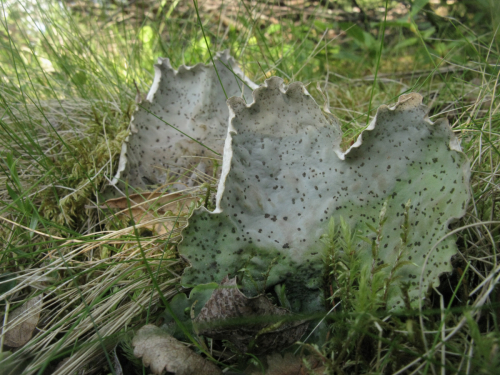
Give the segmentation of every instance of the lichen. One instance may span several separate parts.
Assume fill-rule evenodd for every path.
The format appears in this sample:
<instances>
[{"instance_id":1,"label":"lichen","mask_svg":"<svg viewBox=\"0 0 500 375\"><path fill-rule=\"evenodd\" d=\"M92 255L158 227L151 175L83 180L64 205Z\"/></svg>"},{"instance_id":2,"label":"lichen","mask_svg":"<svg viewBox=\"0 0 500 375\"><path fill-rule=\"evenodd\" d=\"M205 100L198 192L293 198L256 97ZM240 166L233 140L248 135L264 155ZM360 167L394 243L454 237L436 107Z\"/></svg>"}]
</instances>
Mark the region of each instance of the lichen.
<instances>
[{"instance_id":1,"label":"lichen","mask_svg":"<svg viewBox=\"0 0 500 375\"><path fill-rule=\"evenodd\" d=\"M227 131L229 112L225 102L228 96L236 96L251 99L251 90L257 86L245 76L226 50L216 55L214 64L189 66L181 66L177 71L173 69L168 58L160 58L155 66L155 78L146 100L139 104L130 124L130 134L123 144L118 171L112 183L123 189L123 185L126 181L133 191L146 190L170 182L178 182L192 185L195 175L211 174L211 164L207 160L220 156Z\"/></svg>"},{"instance_id":2,"label":"lichen","mask_svg":"<svg viewBox=\"0 0 500 375\"><path fill-rule=\"evenodd\" d=\"M225 144L222 173L217 194L217 208L213 213L201 208L193 213L178 251L192 265L183 272L182 284L187 286L220 281L226 276L242 275L242 290L249 296L257 295L267 288L284 282L293 311L308 311L321 309L322 253L321 235L325 233L330 219L343 217L348 224L363 231L366 237L379 243L375 260L371 244L360 242L356 249L363 264L402 263L398 269L387 267L385 272L399 282L391 284L386 305L390 309L404 308L399 285L408 282L410 302L413 307L422 296L418 284L426 257L434 244L447 233L450 222L464 214L469 197L469 164L446 120L429 122L420 94L402 95L393 107L381 106L371 124L345 153L340 149L341 131L336 118L325 116L301 83L295 82L286 87L281 78L273 77L253 92L254 102L248 106L241 98L229 98L231 119ZM442 241L430 257L423 276L423 291L439 282L438 275L451 270L450 258L457 252L454 236ZM401 246L400 229L406 217L410 228L403 250ZM385 222L377 237L370 228L379 224L380 211L385 208Z\"/></svg>"}]
</instances>

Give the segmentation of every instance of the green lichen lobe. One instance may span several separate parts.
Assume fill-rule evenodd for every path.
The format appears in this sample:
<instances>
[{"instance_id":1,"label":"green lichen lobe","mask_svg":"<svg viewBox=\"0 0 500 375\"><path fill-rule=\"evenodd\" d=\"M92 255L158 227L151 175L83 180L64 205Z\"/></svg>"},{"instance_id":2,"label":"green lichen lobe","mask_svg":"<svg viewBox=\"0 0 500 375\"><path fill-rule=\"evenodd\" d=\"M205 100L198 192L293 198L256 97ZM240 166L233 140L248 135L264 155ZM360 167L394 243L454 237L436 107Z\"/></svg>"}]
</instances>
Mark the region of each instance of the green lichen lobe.
<instances>
[{"instance_id":1,"label":"green lichen lobe","mask_svg":"<svg viewBox=\"0 0 500 375\"><path fill-rule=\"evenodd\" d=\"M243 292L253 296L263 288L284 283L295 311L311 310L311 300L317 301L323 275L323 247L320 240L330 218L344 218L350 226L362 229L369 239L374 235L365 224L376 225L383 205L387 201L386 221L382 229L376 263L406 262L392 277L399 282L393 283L388 293L388 309L396 309L404 307L398 283L410 283L409 295L412 306L416 306L421 294L418 284L428 250L447 232L450 221L464 214L469 195L469 169L465 155L456 149L453 133L445 121L431 123L426 117L426 107L421 104L421 96L417 94L404 95L394 107L381 106L373 122L346 154L340 151L341 134L337 120L325 116L300 83L285 87L281 79L274 77L254 92L254 104L246 105L241 99L231 98L228 102L234 115L226 144L222 177L219 185L217 209L213 214L203 209L194 213L178 250L190 263L182 278L183 284L220 282L225 275L233 276L241 270ZM430 257L423 276L423 292L432 284L438 284L438 275L451 270L450 259L456 252L455 238L451 237L441 243ZM356 249L364 264L373 264L371 245L361 241ZM400 235L407 201L411 201L408 211L410 230L402 252Z\"/></svg>"}]
</instances>

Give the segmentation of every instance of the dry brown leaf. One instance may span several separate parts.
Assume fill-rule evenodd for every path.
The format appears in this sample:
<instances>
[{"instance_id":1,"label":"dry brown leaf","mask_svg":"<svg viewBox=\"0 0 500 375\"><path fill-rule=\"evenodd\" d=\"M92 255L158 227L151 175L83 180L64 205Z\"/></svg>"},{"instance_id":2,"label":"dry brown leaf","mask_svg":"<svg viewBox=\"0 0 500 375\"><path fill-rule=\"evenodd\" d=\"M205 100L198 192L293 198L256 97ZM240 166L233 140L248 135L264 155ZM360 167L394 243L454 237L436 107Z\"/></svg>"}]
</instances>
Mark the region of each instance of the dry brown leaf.
<instances>
[{"instance_id":1,"label":"dry brown leaf","mask_svg":"<svg viewBox=\"0 0 500 375\"><path fill-rule=\"evenodd\" d=\"M133 194L128 197L123 197L107 200L101 208L119 209L117 216L121 218L133 219L136 224L146 223L154 220L162 216L169 211L173 212L174 216L185 214L189 213L189 207L192 202L197 202L199 198L180 193L167 194L163 193L145 193L141 194ZM154 223L143 226L160 235L170 233L174 226L175 221L167 221L159 223Z\"/></svg>"},{"instance_id":2,"label":"dry brown leaf","mask_svg":"<svg viewBox=\"0 0 500 375\"><path fill-rule=\"evenodd\" d=\"M178 375L194 375L198 374L211 375L221 375L222 371L214 364L205 359L171 336L165 330L150 324L141 328L136 334L132 341L132 345L134 348L134 355L139 358L142 358L144 366L150 366L153 373L158 375L166 371Z\"/></svg>"},{"instance_id":3,"label":"dry brown leaf","mask_svg":"<svg viewBox=\"0 0 500 375\"><path fill-rule=\"evenodd\" d=\"M39 295L34 297L27 301L21 306L15 309L9 313L7 326L3 328L5 333L4 338L4 344L11 347L20 347L27 343L31 338L34 330L38 323L42 306L43 295Z\"/></svg>"},{"instance_id":4,"label":"dry brown leaf","mask_svg":"<svg viewBox=\"0 0 500 375\"><path fill-rule=\"evenodd\" d=\"M216 339L230 340L240 351L260 354L280 350L293 344L304 334L308 326L308 322L303 320L286 320L276 321L276 316L290 317L291 313L285 309L276 306L266 297L262 295L251 298L246 297L237 287L236 278L230 279L226 276L221 283L219 288L215 290L194 321L202 335ZM271 322L265 321L251 322L266 317L275 319ZM247 325L246 321L250 321Z\"/></svg>"}]
</instances>

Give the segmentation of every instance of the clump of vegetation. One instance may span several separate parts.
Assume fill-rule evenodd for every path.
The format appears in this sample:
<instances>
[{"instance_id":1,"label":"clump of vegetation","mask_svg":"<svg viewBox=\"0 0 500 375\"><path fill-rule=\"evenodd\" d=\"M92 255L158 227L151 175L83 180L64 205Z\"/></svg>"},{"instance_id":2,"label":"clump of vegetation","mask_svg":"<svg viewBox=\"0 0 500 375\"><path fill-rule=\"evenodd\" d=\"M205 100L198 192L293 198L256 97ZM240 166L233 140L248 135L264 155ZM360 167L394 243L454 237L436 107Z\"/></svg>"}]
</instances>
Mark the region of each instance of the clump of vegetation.
<instances>
[{"instance_id":1,"label":"clump of vegetation","mask_svg":"<svg viewBox=\"0 0 500 375\"><path fill-rule=\"evenodd\" d=\"M471 1L442 2L428 1L399 2L367 0L333 2L313 1L301 3L248 1L223 2L139 1L131 4L108 2L62 5L43 0L25 3L10 1L2 2L0 52L0 220L1 256L0 297L5 331L14 329L13 312L43 295L43 306L31 338L19 349L2 346L1 368L12 373L69 373L80 370L116 373L120 364L127 373L142 373L141 363L131 360L130 331L160 318L169 300L179 292L179 277L185 265L178 258L179 225L185 225L182 210L152 211L147 220L117 220L98 198L116 170L121 145L136 105L153 81L153 65L159 56L169 57L173 66L210 61L211 53L228 48L248 77L259 84L274 74L283 77L287 83L303 81L316 101L339 116L344 137L342 147L347 149L369 122L379 104L395 102L400 93L418 91L429 106L431 120L446 116L471 163L472 199L466 215L451 228L457 237L458 255L452 259L452 273L441 275L439 288L430 289L418 308L390 314L384 309L386 288L397 283L386 271L398 264L364 267L349 249L374 237L359 234L364 224L332 226L327 265L329 284L325 292L332 310L325 319L331 329L326 347L316 347L306 341L302 348L316 355L327 368L338 373L394 372L399 373L475 372L498 373L498 260L499 226L498 181L500 118L498 110L498 3ZM228 366L233 363L218 344L199 339L199 348ZM206 188L193 192L206 204L212 204ZM155 230L157 223L168 224L169 232ZM399 231L412 233L412 225Z\"/></svg>"},{"instance_id":2,"label":"clump of vegetation","mask_svg":"<svg viewBox=\"0 0 500 375\"><path fill-rule=\"evenodd\" d=\"M399 268L401 264L374 263L372 267L363 266L356 249L358 242L371 242L375 253L379 251L377 243L365 237L360 229L350 227L342 217L339 225L335 227L334 220L330 222L329 232L322 237L327 249L325 263L330 291L328 297L335 313L329 315L331 338L323 348L308 346L324 360L329 372L333 374L377 372L401 373L411 370L417 373L424 373L440 368L459 374L465 366L481 369L486 373L494 373L498 368L495 348L490 347L485 354L485 345L498 341L498 333L492 332L484 336L478 335L478 323L471 317L484 308L484 298L468 299L460 291L469 289L468 265L464 272L459 268L454 271L453 284L429 289L420 306L420 314L416 314L410 306L407 283L400 283L400 292L406 302L406 309L390 314L385 311L388 285L397 281L381 271L385 267ZM466 322L469 326L470 334L480 340L468 350L481 350L481 355L452 356L448 355L463 349L463 334L461 330ZM405 210L405 220L400 229L401 248L405 248L411 227L407 219L409 204ZM385 222L385 214L382 210L378 229L370 228L376 236Z\"/></svg>"}]
</instances>

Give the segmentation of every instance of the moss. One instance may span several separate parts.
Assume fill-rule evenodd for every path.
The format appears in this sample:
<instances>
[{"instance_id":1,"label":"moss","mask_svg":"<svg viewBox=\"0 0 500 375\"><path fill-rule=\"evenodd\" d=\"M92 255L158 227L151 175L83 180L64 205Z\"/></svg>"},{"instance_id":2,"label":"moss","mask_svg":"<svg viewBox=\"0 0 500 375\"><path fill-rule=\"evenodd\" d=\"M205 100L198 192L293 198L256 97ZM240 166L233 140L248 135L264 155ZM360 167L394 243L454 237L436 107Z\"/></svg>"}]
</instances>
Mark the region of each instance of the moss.
<instances>
[{"instance_id":1,"label":"moss","mask_svg":"<svg viewBox=\"0 0 500 375\"><path fill-rule=\"evenodd\" d=\"M62 225L66 225L73 228L80 226L96 210L87 208L95 205L99 192L108 181L104 174L110 172L110 155L112 165L117 165L122 143L128 134L127 130L128 122L126 116L121 116L115 124L106 125L106 135L102 126L90 121L83 136L79 137L72 136L65 139L63 134L63 142L49 151L48 156L58 174L62 176L61 180L64 184L64 188L57 184L40 192L38 196L41 200L39 212L47 219Z\"/></svg>"}]
</instances>

